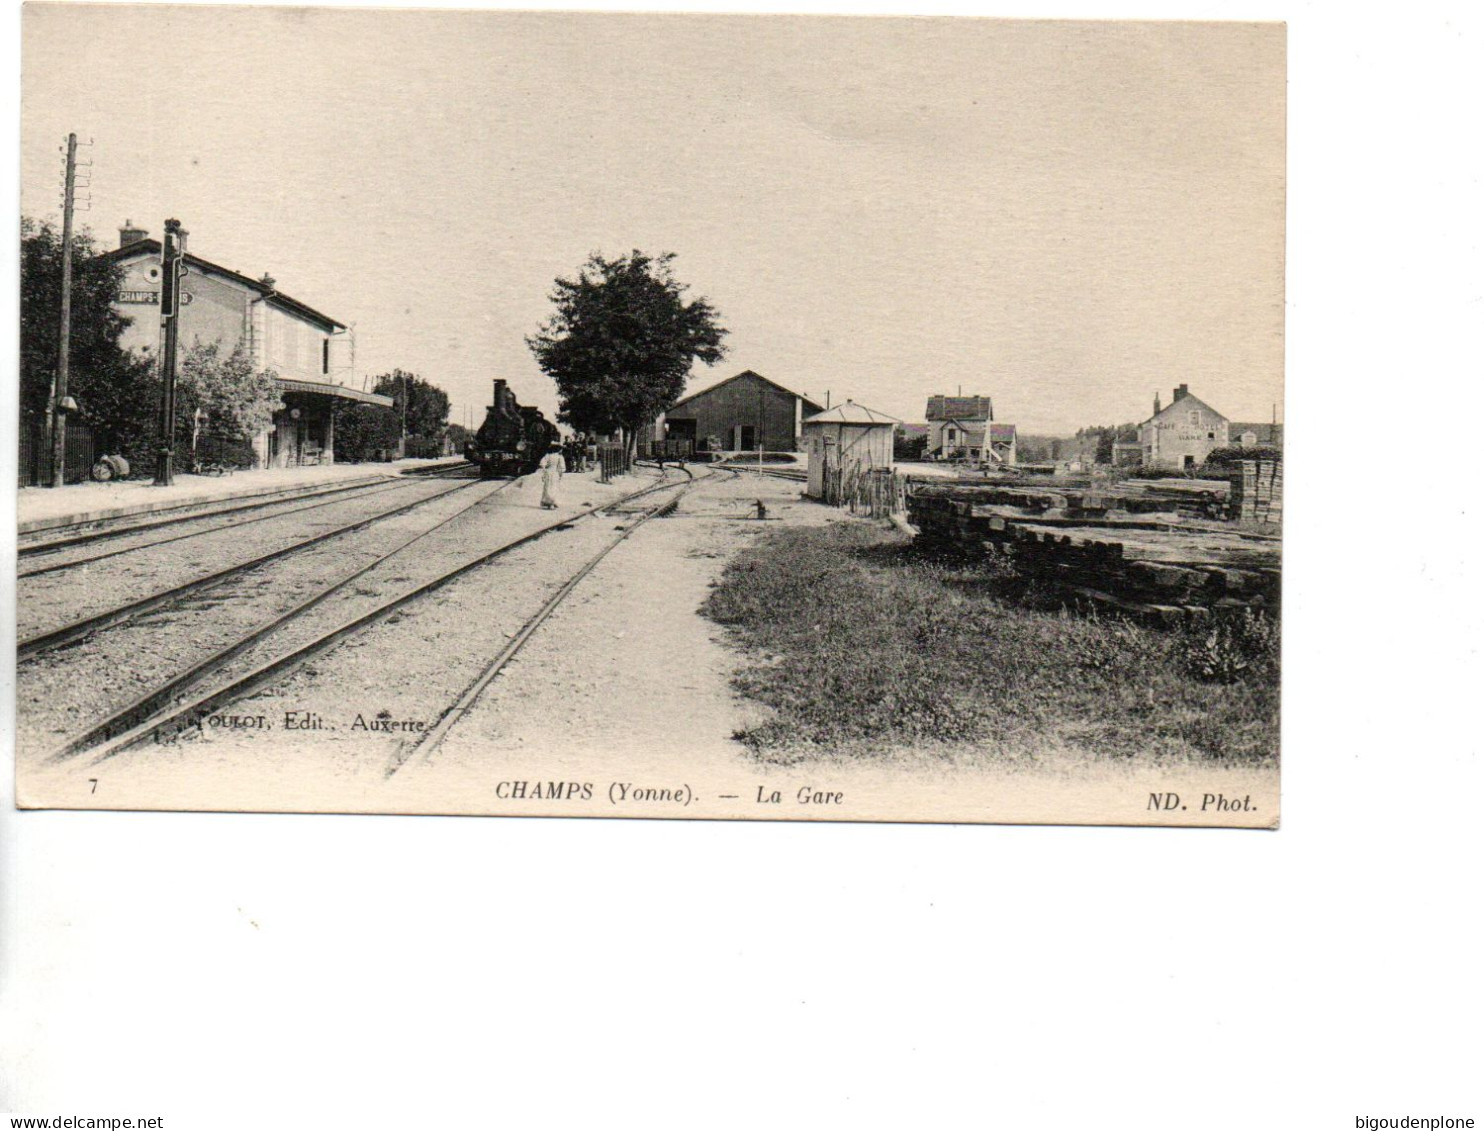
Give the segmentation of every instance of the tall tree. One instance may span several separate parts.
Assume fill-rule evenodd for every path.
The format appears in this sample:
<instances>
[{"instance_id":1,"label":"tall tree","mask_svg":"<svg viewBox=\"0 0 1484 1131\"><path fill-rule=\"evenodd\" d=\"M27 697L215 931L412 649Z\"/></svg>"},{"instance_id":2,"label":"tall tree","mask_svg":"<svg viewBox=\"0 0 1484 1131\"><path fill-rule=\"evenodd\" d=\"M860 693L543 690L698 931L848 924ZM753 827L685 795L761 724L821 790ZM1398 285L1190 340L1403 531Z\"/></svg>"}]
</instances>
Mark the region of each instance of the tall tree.
<instances>
[{"instance_id":1,"label":"tall tree","mask_svg":"<svg viewBox=\"0 0 1484 1131\"><path fill-rule=\"evenodd\" d=\"M406 401L406 431L408 436L431 438L441 438L448 416L450 403L448 395L442 389L412 373L397 368L374 379L373 392L390 396L395 400L393 408L398 421L402 419L404 397Z\"/></svg>"},{"instance_id":2,"label":"tall tree","mask_svg":"<svg viewBox=\"0 0 1484 1131\"><path fill-rule=\"evenodd\" d=\"M560 419L583 432L624 429L631 446L640 429L679 400L695 360L714 365L726 355L718 312L703 296L686 301L687 288L673 275L673 252L652 257L638 250L612 261L593 253L574 279L557 278L551 297L556 312L526 341L542 369L556 382L561 402Z\"/></svg>"},{"instance_id":3,"label":"tall tree","mask_svg":"<svg viewBox=\"0 0 1484 1131\"><path fill-rule=\"evenodd\" d=\"M131 321L115 309L123 273L117 264L101 259L90 234L84 231L73 236L69 393L80 405L76 418L93 428L96 451L125 454L132 460L148 457L159 390L150 358L133 355L119 345L120 336ZM62 243L60 232L50 224L23 217L21 227L20 396L23 411L43 414L57 369L59 341Z\"/></svg>"}]
</instances>

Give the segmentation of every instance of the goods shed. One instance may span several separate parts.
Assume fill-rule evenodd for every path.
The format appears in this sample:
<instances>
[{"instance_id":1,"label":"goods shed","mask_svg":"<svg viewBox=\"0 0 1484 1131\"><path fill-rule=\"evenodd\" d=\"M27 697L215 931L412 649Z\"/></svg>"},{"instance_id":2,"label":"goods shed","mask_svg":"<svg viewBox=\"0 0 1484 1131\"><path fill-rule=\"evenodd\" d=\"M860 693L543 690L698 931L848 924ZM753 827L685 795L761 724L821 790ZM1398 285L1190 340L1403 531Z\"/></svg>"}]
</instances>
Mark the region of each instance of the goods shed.
<instances>
[{"instance_id":1,"label":"goods shed","mask_svg":"<svg viewBox=\"0 0 1484 1131\"><path fill-rule=\"evenodd\" d=\"M799 449L801 420L824 407L748 369L737 375L682 399L657 420L652 439L689 442L696 451L773 452L792 452Z\"/></svg>"}]
</instances>

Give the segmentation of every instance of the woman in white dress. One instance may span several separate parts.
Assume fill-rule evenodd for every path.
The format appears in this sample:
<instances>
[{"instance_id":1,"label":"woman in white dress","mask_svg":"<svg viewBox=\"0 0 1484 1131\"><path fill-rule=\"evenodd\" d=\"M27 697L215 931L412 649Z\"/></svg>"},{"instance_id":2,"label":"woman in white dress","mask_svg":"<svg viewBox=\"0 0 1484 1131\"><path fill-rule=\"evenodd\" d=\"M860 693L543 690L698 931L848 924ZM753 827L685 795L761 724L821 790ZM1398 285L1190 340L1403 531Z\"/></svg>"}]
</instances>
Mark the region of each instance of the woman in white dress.
<instances>
[{"instance_id":1,"label":"woman in white dress","mask_svg":"<svg viewBox=\"0 0 1484 1131\"><path fill-rule=\"evenodd\" d=\"M544 510L557 508L556 493L556 486L565 470L565 459L559 447L552 445L538 465L541 475L542 491L541 506Z\"/></svg>"}]
</instances>

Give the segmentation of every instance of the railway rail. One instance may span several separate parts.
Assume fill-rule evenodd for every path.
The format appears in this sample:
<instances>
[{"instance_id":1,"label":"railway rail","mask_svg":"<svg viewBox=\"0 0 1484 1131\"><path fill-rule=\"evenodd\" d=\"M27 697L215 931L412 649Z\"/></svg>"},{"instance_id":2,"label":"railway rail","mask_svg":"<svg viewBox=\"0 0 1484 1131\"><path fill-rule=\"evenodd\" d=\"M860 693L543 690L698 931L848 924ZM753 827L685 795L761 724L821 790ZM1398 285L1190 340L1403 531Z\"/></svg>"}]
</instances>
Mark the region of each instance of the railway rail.
<instances>
[{"instance_id":1,"label":"railway rail","mask_svg":"<svg viewBox=\"0 0 1484 1131\"><path fill-rule=\"evenodd\" d=\"M386 479L324 485L310 490L294 489L265 497L259 496L197 501L166 510L86 520L20 534L17 556L23 558L56 552L69 548L231 514L243 514L263 509L290 506L310 500L322 500L386 487ZM405 473L401 479L410 482L428 478L458 477L459 467L441 467L436 469Z\"/></svg>"},{"instance_id":2,"label":"railway rail","mask_svg":"<svg viewBox=\"0 0 1484 1131\"><path fill-rule=\"evenodd\" d=\"M483 668L475 678L412 747L399 751L386 770L389 777L410 761L428 759L475 704L490 684L515 657L534 634L592 571L615 549L649 519L673 512L683 497L698 484L697 477L682 467L688 478L686 482L668 484L671 489L680 488L676 496L644 511L596 553L590 556L552 595L532 617L528 619L509 641Z\"/></svg>"},{"instance_id":3,"label":"railway rail","mask_svg":"<svg viewBox=\"0 0 1484 1131\"><path fill-rule=\"evenodd\" d=\"M200 515L182 516L138 527L104 531L70 538L54 543L23 548L18 552L20 556L59 553L77 546L125 538L134 534L164 528L178 527L195 522L207 522L223 513L236 514L246 510L280 507L271 513L225 521L194 530L188 530L79 557L68 557L29 568L18 568L18 579L57 572L126 554L207 535L225 529L236 530L249 525L336 505L352 500L376 496L417 486L429 477L387 483L360 484L334 492L335 498L324 499L316 494L314 502L304 502L302 496ZM469 476L435 476L432 478L469 478Z\"/></svg>"},{"instance_id":4,"label":"railway rail","mask_svg":"<svg viewBox=\"0 0 1484 1131\"><path fill-rule=\"evenodd\" d=\"M152 739L165 742L210 713L281 680L311 660L451 582L553 532L571 527L577 520L596 514L619 512L637 500L668 491L687 492L698 480L687 472L688 480L660 482L600 505L590 507L487 550L401 592L376 596L373 606L328 627L310 624L311 637L253 662L250 667L206 687L206 680L222 674L234 661L251 654L252 649L294 622L303 622L334 593L344 593L374 569L446 525L455 516L389 550L367 566L336 580L332 586L271 619L182 672L156 685L119 710L66 741L48 757L52 762L91 753L94 764ZM676 505L678 497L648 510L624 532L624 536L654 514ZM582 577L597 563L593 560L581 570ZM563 588L569 593L580 576ZM507 482L485 499L511 485Z\"/></svg>"},{"instance_id":5,"label":"railway rail","mask_svg":"<svg viewBox=\"0 0 1484 1131\"><path fill-rule=\"evenodd\" d=\"M475 486L480 480L460 476L458 484L447 491L437 492L411 501L294 541L248 560L221 569L19 640L17 644L18 662L57 647L72 643L101 630L142 615L186 597L208 591L237 576L378 522L396 517L457 492Z\"/></svg>"}]
</instances>

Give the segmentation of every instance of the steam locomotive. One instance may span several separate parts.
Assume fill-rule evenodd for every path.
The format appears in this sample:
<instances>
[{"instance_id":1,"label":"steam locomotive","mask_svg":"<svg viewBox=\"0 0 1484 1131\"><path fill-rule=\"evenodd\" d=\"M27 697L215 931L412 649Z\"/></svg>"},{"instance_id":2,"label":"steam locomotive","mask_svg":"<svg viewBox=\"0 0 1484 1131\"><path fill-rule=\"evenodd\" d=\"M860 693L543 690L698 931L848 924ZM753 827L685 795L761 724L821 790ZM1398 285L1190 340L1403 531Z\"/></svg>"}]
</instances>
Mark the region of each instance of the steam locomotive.
<instances>
[{"instance_id":1,"label":"steam locomotive","mask_svg":"<svg viewBox=\"0 0 1484 1131\"><path fill-rule=\"evenodd\" d=\"M521 406L504 379L495 379L493 403L488 409L485 420L473 438L465 444L465 458L479 467L482 479L503 475L521 475L533 471L550 446L559 442L558 430L537 408Z\"/></svg>"}]
</instances>

